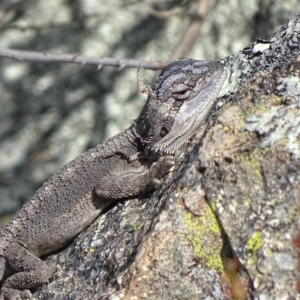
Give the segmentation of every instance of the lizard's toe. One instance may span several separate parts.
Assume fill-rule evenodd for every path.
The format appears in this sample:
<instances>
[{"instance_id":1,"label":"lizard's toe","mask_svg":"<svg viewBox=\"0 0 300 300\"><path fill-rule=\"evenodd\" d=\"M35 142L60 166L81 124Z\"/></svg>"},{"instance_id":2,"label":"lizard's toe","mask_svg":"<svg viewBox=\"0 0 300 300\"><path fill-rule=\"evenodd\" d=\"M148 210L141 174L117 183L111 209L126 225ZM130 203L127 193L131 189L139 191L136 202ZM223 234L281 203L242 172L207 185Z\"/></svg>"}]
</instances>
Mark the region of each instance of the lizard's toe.
<instances>
[{"instance_id":1,"label":"lizard's toe","mask_svg":"<svg viewBox=\"0 0 300 300\"><path fill-rule=\"evenodd\" d=\"M158 160L158 163L162 172L161 173L165 174L169 172L174 165L175 167L176 162L175 157L170 155L162 157Z\"/></svg>"},{"instance_id":2,"label":"lizard's toe","mask_svg":"<svg viewBox=\"0 0 300 300\"><path fill-rule=\"evenodd\" d=\"M163 156L165 157L161 157L157 162L152 165L151 170L152 174L152 178L157 180L156 185L157 187L157 183L163 178L163 176L167 174L175 164L175 160L173 156Z\"/></svg>"}]
</instances>

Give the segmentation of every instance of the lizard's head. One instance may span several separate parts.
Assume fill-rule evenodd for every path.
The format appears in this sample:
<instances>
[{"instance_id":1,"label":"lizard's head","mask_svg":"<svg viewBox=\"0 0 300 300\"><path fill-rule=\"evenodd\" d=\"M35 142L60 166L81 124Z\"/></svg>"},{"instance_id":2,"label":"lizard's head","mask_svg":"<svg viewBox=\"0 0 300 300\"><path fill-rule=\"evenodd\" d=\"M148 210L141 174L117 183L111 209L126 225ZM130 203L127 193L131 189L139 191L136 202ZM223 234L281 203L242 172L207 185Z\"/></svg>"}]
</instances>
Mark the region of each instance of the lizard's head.
<instances>
[{"instance_id":1,"label":"lizard's head","mask_svg":"<svg viewBox=\"0 0 300 300\"><path fill-rule=\"evenodd\" d=\"M226 72L221 64L217 62L205 61L200 61L192 59L180 59L173 62L164 68L152 87L153 95L149 100L150 105L156 106L156 114L152 112L152 117L155 118L152 125L155 129L156 133L149 135L148 146L152 150L171 154L181 147L195 134L197 130L204 122L217 97L226 77Z\"/></svg>"}]
</instances>

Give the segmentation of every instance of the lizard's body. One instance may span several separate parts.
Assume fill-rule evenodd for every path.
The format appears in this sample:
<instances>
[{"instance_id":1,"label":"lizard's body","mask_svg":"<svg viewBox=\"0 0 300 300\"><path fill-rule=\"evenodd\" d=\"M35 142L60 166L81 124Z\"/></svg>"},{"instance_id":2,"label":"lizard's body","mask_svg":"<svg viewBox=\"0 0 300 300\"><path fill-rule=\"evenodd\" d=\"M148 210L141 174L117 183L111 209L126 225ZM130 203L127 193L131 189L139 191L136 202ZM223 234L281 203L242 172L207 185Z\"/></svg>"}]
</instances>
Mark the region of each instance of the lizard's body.
<instances>
[{"instance_id":1,"label":"lizard's body","mask_svg":"<svg viewBox=\"0 0 300 300\"><path fill-rule=\"evenodd\" d=\"M152 90L148 87L143 89L148 92L148 99L140 115L128 129L81 155L66 165L43 184L7 225L0 228L0 282L4 277L7 262L16 272L5 280L2 286L0 298L10 300L27 298L30 292L18 290L39 285L47 281L51 275L48 267L39 257L57 250L67 244L77 235L90 225L101 212L114 201L138 195L158 188L164 175L168 172L173 163L172 155L178 149L183 146L205 120L225 80L226 74L221 65L215 62L202 62L190 59L183 59L174 62L164 69L154 84Z\"/></svg>"}]
</instances>

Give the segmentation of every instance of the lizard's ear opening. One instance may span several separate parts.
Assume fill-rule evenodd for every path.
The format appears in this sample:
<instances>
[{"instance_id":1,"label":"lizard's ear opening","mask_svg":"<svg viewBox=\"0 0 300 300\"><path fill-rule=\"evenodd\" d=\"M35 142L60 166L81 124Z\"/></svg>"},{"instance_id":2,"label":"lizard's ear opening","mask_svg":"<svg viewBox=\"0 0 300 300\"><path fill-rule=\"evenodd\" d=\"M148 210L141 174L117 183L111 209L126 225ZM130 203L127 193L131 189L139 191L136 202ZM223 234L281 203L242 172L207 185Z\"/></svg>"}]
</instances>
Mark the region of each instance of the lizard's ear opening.
<instances>
[{"instance_id":1,"label":"lizard's ear opening","mask_svg":"<svg viewBox=\"0 0 300 300\"><path fill-rule=\"evenodd\" d=\"M160 137L162 138L168 134L170 132L164 127L162 127L160 131Z\"/></svg>"}]
</instances>

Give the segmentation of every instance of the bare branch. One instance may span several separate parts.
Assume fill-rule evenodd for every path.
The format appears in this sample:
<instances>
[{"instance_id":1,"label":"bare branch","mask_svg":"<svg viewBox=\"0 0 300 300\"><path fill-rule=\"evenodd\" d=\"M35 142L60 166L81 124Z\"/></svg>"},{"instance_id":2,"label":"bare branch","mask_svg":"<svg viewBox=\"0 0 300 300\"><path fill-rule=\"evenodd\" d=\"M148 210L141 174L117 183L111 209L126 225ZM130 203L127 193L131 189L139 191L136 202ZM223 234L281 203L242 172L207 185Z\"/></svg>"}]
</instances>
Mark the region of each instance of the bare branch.
<instances>
[{"instance_id":1,"label":"bare branch","mask_svg":"<svg viewBox=\"0 0 300 300\"><path fill-rule=\"evenodd\" d=\"M20 61L37 62L54 63L52 62L63 63L74 63L84 65L94 65L98 67L96 68L101 70L102 66L113 66L122 69L126 67L129 68L136 68L140 67L146 69L158 70L162 68L168 64L166 62L156 61L153 62L144 60L130 59L119 59L108 57L92 57L84 56L78 53L74 54L56 54L45 52L32 52L19 50L9 49L0 49L0 57L4 57L14 59Z\"/></svg>"},{"instance_id":2,"label":"bare branch","mask_svg":"<svg viewBox=\"0 0 300 300\"><path fill-rule=\"evenodd\" d=\"M71 28L75 26L75 24L63 22L58 23L50 22L49 23L43 24L17 24L19 23L5 24L0 26L0 32L4 31L5 30L16 29L22 31L28 30L32 30L39 31L47 29L53 29L62 28L64 27Z\"/></svg>"}]
</instances>

